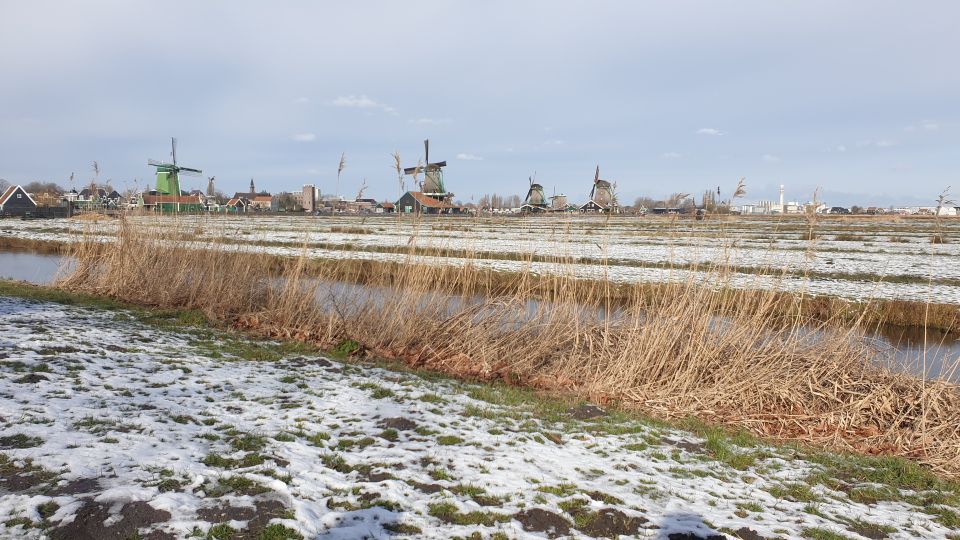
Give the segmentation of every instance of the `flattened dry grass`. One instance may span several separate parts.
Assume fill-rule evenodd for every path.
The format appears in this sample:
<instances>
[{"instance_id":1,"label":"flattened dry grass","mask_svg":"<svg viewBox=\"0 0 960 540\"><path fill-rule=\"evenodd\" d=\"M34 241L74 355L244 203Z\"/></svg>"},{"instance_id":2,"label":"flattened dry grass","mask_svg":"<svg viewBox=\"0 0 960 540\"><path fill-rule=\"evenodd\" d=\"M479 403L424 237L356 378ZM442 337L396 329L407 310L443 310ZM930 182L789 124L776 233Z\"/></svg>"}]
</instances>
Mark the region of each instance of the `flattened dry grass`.
<instances>
[{"instance_id":1,"label":"flattened dry grass","mask_svg":"<svg viewBox=\"0 0 960 540\"><path fill-rule=\"evenodd\" d=\"M512 274L507 285L492 272L476 271L469 258L460 266L423 264L412 252L404 263L359 265L349 261L314 264L304 256L282 259L244 252L225 244L216 249L200 249L175 233L163 235L122 222L114 244L93 239L72 245L69 254L77 260L74 273L58 283L63 288L169 309L200 310L212 319L270 337L305 341L329 348L351 342L350 352L401 360L411 366L446 372L466 378L563 391L601 403L614 402L661 417L688 417L743 428L760 435L867 453L909 457L947 475L960 475L960 396L957 386L940 381L926 381L880 367L857 329L813 319L803 309L806 298L765 290L743 290L728 286L731 274L721 263L709 270L711 287L695 281L651 286L614 286L607 282L575 280L572 272L546 276L528 271ZM344 286L354 283L365 283L364 289Z\"/></svg>"}]
</instances>

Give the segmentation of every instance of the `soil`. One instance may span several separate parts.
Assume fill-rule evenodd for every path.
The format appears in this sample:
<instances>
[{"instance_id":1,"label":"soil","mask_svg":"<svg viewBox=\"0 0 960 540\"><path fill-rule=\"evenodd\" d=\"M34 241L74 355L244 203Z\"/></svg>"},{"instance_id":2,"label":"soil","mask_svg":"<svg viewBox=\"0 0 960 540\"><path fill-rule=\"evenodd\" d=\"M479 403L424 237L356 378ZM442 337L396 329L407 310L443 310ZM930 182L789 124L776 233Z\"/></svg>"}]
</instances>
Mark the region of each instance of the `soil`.
<instances>
[{"instance_id":1,"label":"soil","mask_svg":"<svg viewBox=\"0 0 960 540\"><path fill-rule=\"evenodd\" d=\"M580 420L584 420L607 416L609 414L605 410L594 405L584 404L570 409L566 412L569 414L575 419Z\"/></svg>"},{"instance_id":2,"label":"soil","mask_svg":"<svg viewBox=\"0 0 960 540\"><path fill-rule=\"evenodd\" d=\"M274 499L262 499L255 502L255 507L232 506L228 503L212 507L203 508L198 511L198 517L215 525L233 520L247 522L246 527L230 536L234 540L257 540L272 519L282 517L286 509L284 504Z\"/></svg>"},{"instance_id":3,"label":"soil","mask_svg":"<svg viewBox=\"0 0 960 540\"><path fill-rule=\"evenodd\" d=\"M571 524L563 517L555 513L542 509L535 508L514 514L513 518L520 522L525 531L534 532L543 532L550 538L555 538L569 535Z\"/></svg>"},{"instance_id":4,"label":"soil","mask_svg":"<svg viewBox=\"0 0 960 540\"><path fill-rule=\"evenodd\" d=\"M598 511L593 519L586 525L579 530L585 533L596 537L615 538L624 535L635 536L649 520L642 517L631 517L620 511L613 508L605 508Z\"/></svg>"},{"instance_id":5,"label":"soil","mask_svg":"<svg viewBox=\"0 0 960 540\"><path fill-rule=\"evenodd\" d=\"M400 431L407 431L416 429L417 423L406 418L398 417L388 418L382 420L378 425L383 428L387 429L391 428Z\"/></svg>"},{"instance_id":6,"label":"soil","mask_svg":"<svg viewBox=\"0 0 960 540\"><path fill-rule=\"evenodd\" d=\"M76 518L70 523L51 530L50 539L57 540L125 540L138 535L140 529L169 520L171 516L169 512L156 509L145 502L135 502L124 505L120 512L121 519L110 526L105 526L103 522L110 517L109 506L94 502L92 499L87 499L84 504L76 513ZM146 537L156 539L175 537L161 531L155 531Z\"/></svg>"}]
</instances>

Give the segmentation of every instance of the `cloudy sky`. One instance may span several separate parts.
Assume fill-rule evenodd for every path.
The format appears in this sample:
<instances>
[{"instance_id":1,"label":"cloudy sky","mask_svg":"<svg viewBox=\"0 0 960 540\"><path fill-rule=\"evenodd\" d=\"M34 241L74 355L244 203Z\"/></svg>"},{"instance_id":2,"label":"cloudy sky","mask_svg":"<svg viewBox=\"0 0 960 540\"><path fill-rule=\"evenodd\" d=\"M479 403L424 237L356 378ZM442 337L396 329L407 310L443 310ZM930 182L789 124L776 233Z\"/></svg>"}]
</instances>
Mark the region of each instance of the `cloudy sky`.
<instances>
[{"instance_id":1,"label":"cloudy sky","mask_svg":"<svg viewBox=\"0 0 960 540\"><path fill-rule=\"evenodd\" d=\"M399 189L390 154L397 150L408 167L422 157L422 139L431 138L431 160L447 159L447 186L464 202L490 192L523 194L533 172L548 191L566 192L573 201L586 199L597 163L604 178L617 182L621 200L720 187L728 193L740 177L747 177L748 199L772 198L782 182L790 199L806 199L820 186L828 202L850 204L931 202L948 184L960 189L960 71L958 67L960 3L953 1L602 1L367 2L111 1L71 2L0 0L0 177L21 184L32 180L89 181L94 159L116 187L144 187L153 181L147 158L167 159L171 135L179 138L178 161L214 176L223 191L245 190L252 176L258 187L280 192L316 182L324 193L335 191L339 155L345 151L348 163L338 190L352 197L365 178L369 196L394 199ZM205 179L190 179L184 187L205 187Z\"/></svg>"}]
</instances>

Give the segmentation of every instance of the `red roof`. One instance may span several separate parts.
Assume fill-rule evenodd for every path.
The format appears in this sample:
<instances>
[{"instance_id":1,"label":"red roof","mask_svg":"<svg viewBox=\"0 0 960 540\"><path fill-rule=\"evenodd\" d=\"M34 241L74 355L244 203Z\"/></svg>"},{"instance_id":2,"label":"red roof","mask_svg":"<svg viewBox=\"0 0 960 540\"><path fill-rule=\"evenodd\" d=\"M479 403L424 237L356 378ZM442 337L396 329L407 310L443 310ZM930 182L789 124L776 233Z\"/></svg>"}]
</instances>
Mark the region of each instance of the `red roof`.
<instances>
[{"instance_id":1,"label":"red roof","mask_svg":"<svg viewBox=\"0 0 960 540\"><path fill-rule=\"evenodd\" d=\"M422 192L408 192L421 206L431 208L459 208L459 207L444 201L441 201L427 195Z\"/></svg>"}]
</instances>

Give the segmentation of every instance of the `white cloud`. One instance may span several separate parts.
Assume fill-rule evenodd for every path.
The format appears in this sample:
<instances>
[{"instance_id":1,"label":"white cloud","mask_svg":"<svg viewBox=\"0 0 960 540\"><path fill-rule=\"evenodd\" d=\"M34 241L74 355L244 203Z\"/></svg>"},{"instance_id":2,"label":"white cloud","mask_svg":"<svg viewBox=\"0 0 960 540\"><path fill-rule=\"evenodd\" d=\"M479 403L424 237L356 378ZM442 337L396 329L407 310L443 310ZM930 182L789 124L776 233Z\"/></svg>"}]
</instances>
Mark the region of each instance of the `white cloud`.
<instances>
[{"instance_id":1,"label":"white cloud","mask_svg":"<svg viewBox=\"0 0 960 540\"><path fill-rule=\"evenodd\" d=\"M724 135L723 132L715 128L700 128L696 133L701 135L720 136Z\"/></svg>"},{"instance_id":2,"label":"white cloud","mask_svg":"<svg viewBox=\"0 0 960 540\"><path fill-rule=\"evenodd\" d=\"M457 160L477 161L483 160L483 158L469 153L459 153L455 156Z\"/></svg>"},{"instance_id":3,"label":"white cloud","mask_svg":"<svg viewBox=\"0 0 960 540\"><path fill-rule=\"evenodd\" d=\"M836 151L839 152L846 152L847 149L845 145L840 145L836 147Z\"/></svg>"},{"instance_id":4,"label":"white cloud","mask_svg":"<svg viewBox=\"0 0 960 540\"><path fill-rule=\"evenodd\" d=\"M764 154L762 157L763 161L770 163L776 163L780 162L780 158L777 156L770 154Z\"/></svg>"},{"instance_id":5,"label":"white cloud","mask_svg":"<svg viewBox=\"0 0 960 540\"><path fill-rule=\"evenodd\" d=\"M316 140L316 135L313 133L301 133L297 134L291 135L291 139L298 142L310 142Z\"/></svg>"},{"instance_id":6,"label":"white cloud","mask_svg":"<svg viewBox=\"0 0 960 540\"><path fill-rule=\"evenodd\" d=\"M385 104L376 101L363 94L358 96L352 94L347 96L339 96L330 103L334 106L339 107L366 109L378 109L391 114L397 114L394 108Z\"/></svg>"},{"instance_id":7,"label":"white cloud","mask_svg":"<svg viewBox=\"0 0 960 540\"><path fill-rule=\"evenodd\" d=\"M923 121L923 122L905 127L904 130L908 132L923 131L935 131L939 130L939 123L932 121Z\"/></svg>"},{"instance_id":8,"label":"white cloud","mask_svg":"<svg viewBox=\"0 0 960 540\"><path fill-rule=\"evenodd\" d=\"M299 97L294 100L294 103L298 104L302 104L309 103L309 98L305 97Z\"/></svg>"},{"instance_id":9,"label":"white cloud","mask_svg":"<svg viewBox=\"0 0 960 540\"><path fill-rule=\"evenodd\" d=\"M664 158L671 159L676 159L682 157L682 154L677 152L667 152L662 154L663 159Z\"/></svg>"},{"instance_id":10,"label":"white cloud","mask_svg":"<svg viewBox=\"0 0 960 540\"><path fill-rule=\"evenodd\" d=\"M431 118L419 118L417 119L413 119L409 121L411 124L432 126L436 126L450 124L452 123L452 119L448 118L441 118L437 119Z\"/></svg>"},{"instance_id":11,"label":"white cloud","mask_svg":"<svg viewBox=\"0 0 960 540\"><path fill-rule=\"evenodd\" d=\"M883 148L895 146L897 144L895 141L887 140L881 140L876 142L876 146L879 147Z\"/></svg>"}]
</instances>

